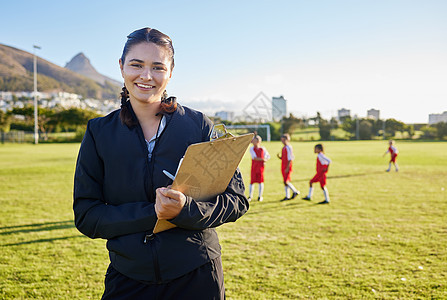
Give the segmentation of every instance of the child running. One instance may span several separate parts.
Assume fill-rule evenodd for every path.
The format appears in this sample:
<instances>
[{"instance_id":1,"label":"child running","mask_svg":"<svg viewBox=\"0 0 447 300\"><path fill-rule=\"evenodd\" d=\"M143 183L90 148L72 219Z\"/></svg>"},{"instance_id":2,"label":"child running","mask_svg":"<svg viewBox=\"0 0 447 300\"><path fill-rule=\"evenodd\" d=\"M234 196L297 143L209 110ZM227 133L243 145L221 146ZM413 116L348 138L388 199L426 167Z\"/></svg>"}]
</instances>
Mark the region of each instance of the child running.
<instances>
[{"instance_id":1,"label":"child running","mask_svg":"<svg viewBox=\"0 0 447 300\"><path fill-rule=\"evenodd\" d=\"M391 157L389 162L389 166L386 172L388 172L392 169L391 168L393 162L395 169L396 172L398 172L398 165L396 161L398 154L399 153L397 147L395 146L395 142L394 140L390 140L389 142L389 146L388 150L382 155L384 156L388 153L390 153Z\"/></svg>"},{"instance_id":2,"label":"child running","mask_svg":"<svg viewBox=\"0 0 447 300\"><path fill-rule=\"evenodd\" d=\"M319 182L325 196L325 200L318 204L329 204L330 202L329 194L328 190L326 186L326 174L328 171L329 165L332 161L324 154L323 145L318 143L314 148L314 153L317 153L316 174L310 181L309 194L302 199L307 200L311 200L313 192L313 186L312 188L313 183Z\"/></svg>"},{"instance_id":3,"label":"child running","mask_svg":"<svg viewBox=\"0 0 447 300\"><path fill-rule=\"evenodd\" d=\"M282 200L287 200L294 199L300 192L295 188L291 182L292 162L294 158L292 146L290 144L290 134L283 134L281 137L281 141L284 146L282 149L281 157L278 153L277 157L281 159L281 171L283 176L283 180L285 188L285 198ZM293 193L290 198L289 188Z\"/></svg>"},{"instance_id":4,"label":"child running","mask_svg":"<svg viewBox=\"0 0 447 300\"><path fill-rule=\"evenodd\" d=\"M264 179L264 163L270 159L270 155L265 147L261 147L262 138L257 134L252 141L253 146L250 149L250 153L252 158L251 175L251 182L249 188L249 194L248 201L251 201L253 194L253 189L254 183L258 183L259 185L258 201L263 201Z\"/></svg>"}]
</instances>

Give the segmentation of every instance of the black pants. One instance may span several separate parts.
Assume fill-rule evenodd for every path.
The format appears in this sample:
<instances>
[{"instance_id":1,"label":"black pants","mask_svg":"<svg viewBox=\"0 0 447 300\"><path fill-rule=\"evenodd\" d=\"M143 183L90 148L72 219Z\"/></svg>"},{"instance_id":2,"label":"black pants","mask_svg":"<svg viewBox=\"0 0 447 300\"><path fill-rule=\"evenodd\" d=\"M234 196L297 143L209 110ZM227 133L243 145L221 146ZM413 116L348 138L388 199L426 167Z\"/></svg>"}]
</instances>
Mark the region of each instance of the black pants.
<instances>
[{"instance_id":1,"label":"black pants","mask_svg":"<svg viewBox=\"0 0 447 300\"><path fill-rule=\"evenodd\" d=\"M181 277L164 284L148 284L128 278L114 269L110 264L105 279L105 289L102 300L122 300L127 299L132 300L147 299L151 299L194 300L218 300L225 299L225 293L222 264L220 256L206 264Z\"/></svg>"}]
</instances>

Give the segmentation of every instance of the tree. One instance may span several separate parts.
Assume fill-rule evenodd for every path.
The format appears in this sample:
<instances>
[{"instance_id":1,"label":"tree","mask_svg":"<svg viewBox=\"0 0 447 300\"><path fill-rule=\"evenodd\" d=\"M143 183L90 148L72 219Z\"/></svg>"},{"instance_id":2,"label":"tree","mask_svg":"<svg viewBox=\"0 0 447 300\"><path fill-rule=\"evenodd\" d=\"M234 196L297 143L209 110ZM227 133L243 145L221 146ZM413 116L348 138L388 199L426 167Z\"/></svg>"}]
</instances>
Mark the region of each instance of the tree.
<instances>
[{"instance_id":1,"label":"tree","mask_svg":"<svg viewBox=\"0 0 447 300\"><path fill-rule=\"evenodd\" d=\"M359 126L359 138L362 140L370 140L372 137L372 129L373 127L370 121L364 119L360 121Z\"/></svg>"},{"instance_id":2,"label":"tree","mask_svg":"<svg viewBox=\"0 0 447 300\"><path fill-rule=\"evenodd\" d=\"M390 136L394 136L396 132L397 131L404 131L406 127L406 126L403 122L395 120L396 119L387 119L385 122L386 131Z\"/></svg>"},{"instance_id":3,"label":"tree","mask_svg":"<svg viewBox=\"0 0 447 300\"><path fill-rule=\"evenodd\" d=\"M7 132L10 130L11 118L11 114L2 110L0 110L0 131L3 132Z\"/></svg>"},{"instance_id":4,"label":"tree","mask_svg":"<svg viewBox=\"0 0 447 300\"><path fill-rule=\"evenodd\" d=\"M445 137L443 136L447 136L447 123L445 122L440 122L435 124L436 131L436 135L438 139L442 140Z\"/></svg>"},{"instance_id":5,"label":"tree","mask_svg":"<svg viewBox=\"0 0 447 300\"><path fill-rule=\"evenodd\" d=\"M62 110L54 114L53 118L55 123L67 129L76 129L81 126L82 127L86 127L88 120L101 116L99 114L91 110L76 108L71 108L66 110Z\"/></svg>"},{"instance_id":6,"label":"tree","mask_svg":"<svg viewBox=\"0 0 447 300\"><path fill-rule=\"evenodd\" d=\"M297 127L302 127L305 125L304 124L303 120L295 117L294 117L291 113L289 117L283 117L282 121L282 132L285 133L292 135L294 131Z\"/></svg>"},{"instance_id":7,"label":"tree","mask_svg":"<svg viewBox=\"0 0 447 300\"><path fill-rule=\"evenodd\" d=\"M319 119L319 123L318 128L319 126L319 132L321 140L330 140L331 136L331 124L327 121L324 119L320 117Z\"/></svg>"},{"instance_id":8,"label":"tree","mask_svg":"<svg viewBox=\"0 0 447 300\"><path fill-rule=\"evenodd\" d=\"M436 129L435 127L425 126L424 126L419 129L423 132L422 138L423 137L425 139L433 139L435 138L437 134Z\"/></svg>"},{"instance_id":9,"label":"tree","mask_svg":"<svg viewBox=\"0 0 447 300\"><path fill-rule=\"evenodd\" d=\"M343 119L342 125L342 129L348 133L349 133L350 137L351 138L353 138L355 136L356 128L356 120L354 119L350 119L352 118L348 116Z\"/></svg>"}]
</instances>

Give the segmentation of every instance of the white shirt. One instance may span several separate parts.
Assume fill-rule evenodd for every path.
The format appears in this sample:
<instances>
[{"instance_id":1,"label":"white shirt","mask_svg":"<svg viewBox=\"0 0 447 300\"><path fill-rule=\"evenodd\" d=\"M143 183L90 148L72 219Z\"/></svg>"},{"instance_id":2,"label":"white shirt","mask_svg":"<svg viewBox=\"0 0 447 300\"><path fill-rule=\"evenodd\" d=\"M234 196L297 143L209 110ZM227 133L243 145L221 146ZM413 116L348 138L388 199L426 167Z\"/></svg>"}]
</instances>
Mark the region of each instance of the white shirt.
<instances>
[{"instance_id":1,"label":"white shirt","mask_svg":"<svg viewBox=\"0 0 447 300\"><path fill-rule=\"evenodd\" d=\"M164 115L163 115L161 120L160 123L157 133L148 141L145 139L148 150L148 160L151 161L152 153L155 146L156 141L164 129L166 125L166 119Z\"/></svg>"},{"instance_id":2,"label":"white shirt","mask_svg":"<svg viewBox=\"0 0 447 300\"><path fill-rule=\"evenodd\" d=\"M269 160L270 159L270 155L265 147L260 147L263 149L264 153L264 157L260 157L266 160ZM253 145L250 149L251 158L253 159L257 157L257 156L254 150L254 146Z\"/></svg>"}]
</instances>

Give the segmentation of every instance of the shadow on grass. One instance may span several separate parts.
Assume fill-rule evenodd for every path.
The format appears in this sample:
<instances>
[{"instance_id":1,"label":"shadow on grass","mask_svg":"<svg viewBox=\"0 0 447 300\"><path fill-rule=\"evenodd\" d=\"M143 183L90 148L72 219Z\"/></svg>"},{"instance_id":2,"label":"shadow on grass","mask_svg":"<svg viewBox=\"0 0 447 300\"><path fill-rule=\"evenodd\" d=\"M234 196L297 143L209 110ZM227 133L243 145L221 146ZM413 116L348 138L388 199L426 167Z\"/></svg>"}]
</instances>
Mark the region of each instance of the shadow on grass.
<instances>
[{"instance_id":1,"label":"shadow on grass","mask_svg":"<svg viewBox=\"0 0 447 300\"><path fill-rule=\"evenodd\" d=\"M254 210L250 210L246 213L252 215L258 214L262 214L268 212L273 212L271 211L277 212L282 210L286 210L302 206L303 207L308 207L304 201L300 201L297 197L296 199L286 200L280 200L279 202L284 205L278 207L278 202L268 203L272 205L266 206L267 205L262 205L263 207L258 210L252 211Z\"/></svg>"},{"instance_id":2,"label":"shadow on grass","mask_svg":"<svg viewBox=\"0 0 447 300\"><path fill-rule=\"evenodd\" d=\"M61 237L55 238L39 239L37 240L27 241L15 243L6 244L0 245L0 247L18 246L23 245L39 243L45 243L52 242L60 240L66 240L76 238L86 238L85 236L81 235L75 235L73 236Z\"/></svg>"},{"instance_id":3,"label":"shadow on grass","mask_svg":"<svg viewBox=\"0 0 447 300\"><path fill-rule=\"evenodd\" d=\"M378 171L365 173L355 174L340 175L332 176L327 176L327 179L337 179L342 178L357 177L366 176L376 174L384 174L386 173L385 170L383 171Z\"/></svg>"},{"instance_id":4,"label":"shadow on grass","mask_svg":"<svg viewBox=\"0 0 447 300\"><path fill-rule=\"evenodd\" d=\"M357 177L366 176L376 174L382 174L386 173L385 170L386 166L385 166L383 171L376 171L364 173L355 174L339 175L331 176L327 176L327 179L337 179L342 178ZM309 178L294 179L291 181L296 182L309 182L311 178L311 177Z\"/></svg>"},{"instance_id":5,"label":"shadow on grass","mask_svg":"<svg viewBox=\"0 0 447 300\"><path fill-rule=\"evenodd\" d=\"M0 231L0 235L7 235L19 233L25 233L56 230L74 228L74 220L68 220L66 221L49 222L43 223L29 224L12 226L0 227Z\"/></svg>"}]
</instances>

